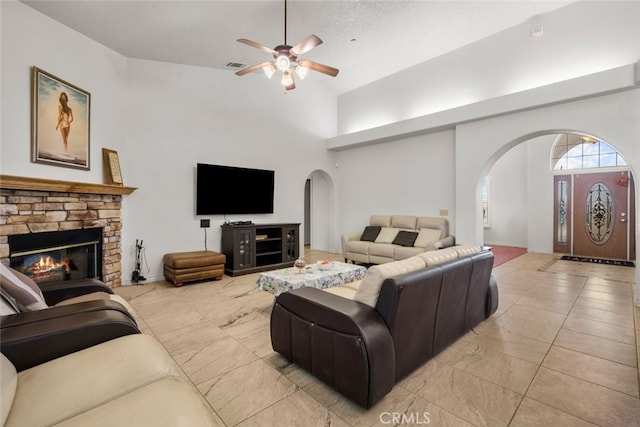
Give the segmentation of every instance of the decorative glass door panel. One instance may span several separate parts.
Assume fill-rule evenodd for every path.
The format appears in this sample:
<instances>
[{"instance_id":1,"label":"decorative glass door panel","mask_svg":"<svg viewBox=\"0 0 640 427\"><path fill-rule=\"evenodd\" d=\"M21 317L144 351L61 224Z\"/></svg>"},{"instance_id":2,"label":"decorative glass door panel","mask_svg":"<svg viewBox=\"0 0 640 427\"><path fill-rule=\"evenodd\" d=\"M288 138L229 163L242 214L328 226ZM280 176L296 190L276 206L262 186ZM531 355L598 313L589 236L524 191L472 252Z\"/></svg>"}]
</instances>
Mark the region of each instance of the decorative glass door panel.
<instances>
[{"instance_id":1,"label":"decorative glass door panel","mask_svg":"<svg viewBox=\"0 0 640 427\"><path fill-rule=\"evenodd\" d=\"M572 175L556 175L554 178L554 234L553 247L554 253L570 254L572 246L572 201L571 197L572 193Z\"/></svg>"},{"instance_id":2,"label":"decorative glass door panel","mask_svg":"<svg viewBox=\"0 0 640 427\"><path fill-rule=\"evenodd\" d=\"M237 265L234 268L252 267L254 262L253 256L255 241L254 233L253 229L240 229L236 231L237 240L236 243L238 246L236 261Z\"/></svg>"},{"instance_id":3,"label":"decorative glass door panel","mask_svg":"<svg viewBox=\"0 0 640 427\"><path fill-rule=\"evenodd\" d=\"M290 227L285 229L286 234L283 242L284 246L283 257L283 262L289 262L294 261L299 257L298 248L299 247L298 240L299 240L298 233L298 227Z\"/></svg>"},{"instance_id":4,"label":"decorative glass door panel","mask_svg":"<svg viewBox=\"0 0 640 427\"><path fill-rule=\"evenodd\" d=\"M613 228L612 217L614 216L613 209L613 200L611 192L607 186L601 182L596 182L587 192L585 207L585 225L587 234L593 243L600 245L605 243L612 234Z\"/></svg>"},{"instance_id":5,"label":"decorative glass door panel","mask_svg":"<svg viewBox=\"0 0 640 427\"><path fill-rule=\"evenodd\" d=\"M574 175L574 193L575 209L573 214L574 226L574 255L624 260L635 259L635 214L634 185L630 172L610 172L608 173L578 174Z\"/></svg>"}]
</instances>

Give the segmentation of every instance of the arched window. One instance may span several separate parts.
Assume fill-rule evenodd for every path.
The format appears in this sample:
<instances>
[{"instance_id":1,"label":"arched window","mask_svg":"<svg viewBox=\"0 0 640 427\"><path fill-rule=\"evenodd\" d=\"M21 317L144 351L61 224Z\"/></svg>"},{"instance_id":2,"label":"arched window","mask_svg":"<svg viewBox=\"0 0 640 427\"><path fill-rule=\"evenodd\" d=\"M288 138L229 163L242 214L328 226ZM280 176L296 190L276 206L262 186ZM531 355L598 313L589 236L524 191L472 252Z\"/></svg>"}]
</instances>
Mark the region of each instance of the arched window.
<instances>
[{"instance_id":1,"label":"arched window","mask_svg":"<svg viewBox=\"0 0 640 427\"><path fill-rule=\"evenodd\" d=\"M589 137L573 134L561 134L557 139L552 149L551 168L555 170L589 169L594 168L603 168L621 166L626 166L627 164L621 154L614 148L604 141Z\"/></svg>"}]
</instances>

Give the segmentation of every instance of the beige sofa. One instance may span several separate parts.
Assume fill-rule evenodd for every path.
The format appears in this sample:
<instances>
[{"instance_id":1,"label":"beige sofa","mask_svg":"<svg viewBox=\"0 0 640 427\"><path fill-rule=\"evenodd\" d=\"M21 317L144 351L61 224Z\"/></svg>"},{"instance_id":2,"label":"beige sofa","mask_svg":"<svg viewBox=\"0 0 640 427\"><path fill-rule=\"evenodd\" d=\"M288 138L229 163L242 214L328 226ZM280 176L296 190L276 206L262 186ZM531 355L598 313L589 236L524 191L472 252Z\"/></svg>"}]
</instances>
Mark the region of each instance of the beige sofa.
<instances>
[{"instance_id":1,"label":"beige sofa","mask_svg":"<svg viewBox=\"0 0 640 427\"><path fill-rule=\"evenodd\" d=\"M150 335L136 334L115 339L50 361L17 373L15 367L4 355L0 355L1 379L1 408L0 419L2 427L55 426L134 426L141 427L182 426L186 427L223 426L222 422L192 383L186 377L162 345Z\"/></svg>"},{"instance_id":2,"label":"beige sofa","mask_svg":"<svg viewBox=\"0 0 640 427\"><path fill-rule=\"evenodd\" d=\"M412 257L421 253L449 247L455 245L455 238L449 234L449 225L446 218L399 215L372 215L368 226L363 231L342 234L342 249L345 262L351 261L368 264L381 264Z\"/></svg>"}]
</instances>

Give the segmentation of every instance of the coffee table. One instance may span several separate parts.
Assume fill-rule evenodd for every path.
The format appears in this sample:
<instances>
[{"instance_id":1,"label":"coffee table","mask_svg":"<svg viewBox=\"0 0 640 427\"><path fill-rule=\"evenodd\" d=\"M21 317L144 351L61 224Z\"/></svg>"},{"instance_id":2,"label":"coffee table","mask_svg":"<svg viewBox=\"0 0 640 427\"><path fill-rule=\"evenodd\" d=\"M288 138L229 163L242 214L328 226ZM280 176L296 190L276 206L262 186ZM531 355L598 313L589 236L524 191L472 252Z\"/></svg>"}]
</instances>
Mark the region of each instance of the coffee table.
<instances>
[{"instance_id":1,"label":"coffee table","mask_svg":"<svg viewBox=\"0 0 640 427\"><path fill-rule=\"evenodd\" d=\"M304 286L322 289L330 287L341 286L364 278L366 271L365 267L358 265L335 261L325 265L313 264L307 266L301 270L295 267L276 270L261 273L257 281L258 288L269 292L277 296L283 292L299 288Z\"/></svg>"}]
</instances>

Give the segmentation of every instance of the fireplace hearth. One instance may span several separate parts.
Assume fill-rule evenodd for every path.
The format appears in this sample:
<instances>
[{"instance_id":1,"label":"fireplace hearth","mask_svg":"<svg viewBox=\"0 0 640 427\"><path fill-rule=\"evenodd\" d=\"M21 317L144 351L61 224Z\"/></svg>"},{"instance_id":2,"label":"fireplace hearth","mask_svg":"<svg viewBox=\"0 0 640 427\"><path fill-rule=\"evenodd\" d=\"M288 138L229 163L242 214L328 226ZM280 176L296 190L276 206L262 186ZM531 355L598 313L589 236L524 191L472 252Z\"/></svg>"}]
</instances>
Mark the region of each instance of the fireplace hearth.
<instances>
[{"instance_id":1,"label":"fireplace hearth","mask_svg":"<svg viewBox=\"0 0 640 427\"><path fill-rule=\"evenodd\" d=\"M11 267L30 277L38 283L53 281L89 278L96 278L101 279L102 265L102 228L97 228L70 230L9 236L10 260Z\"/></svg>"}]
</instances>

